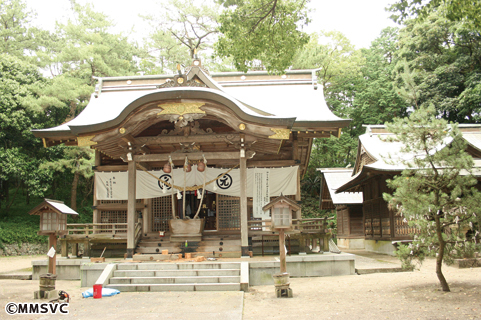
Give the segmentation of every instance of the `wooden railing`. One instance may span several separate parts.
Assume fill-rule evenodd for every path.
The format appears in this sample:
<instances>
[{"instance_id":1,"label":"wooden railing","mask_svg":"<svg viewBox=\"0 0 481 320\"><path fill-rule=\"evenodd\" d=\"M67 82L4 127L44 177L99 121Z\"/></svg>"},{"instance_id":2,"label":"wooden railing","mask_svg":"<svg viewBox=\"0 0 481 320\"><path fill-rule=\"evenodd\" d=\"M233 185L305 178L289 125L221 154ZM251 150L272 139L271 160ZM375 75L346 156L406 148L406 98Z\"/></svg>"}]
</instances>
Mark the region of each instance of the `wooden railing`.
<instances>
[{"instance_id":1,"label":"wooden railing","mask_svg":"<svg viewBox=\"0 0 481 320\"><path fill-rule=\"evenodd\" d=\"M107 237L115 237L115 239L127 239L127 230L128 226L127 223L91 223L89 224L67 224L67 238L74 239L82 239L87 237L90 239L103 239ZM139 222L135 223L134 230L134 238L135 244L137 244L142 234L142 225L140 220Z\"/></svg>"},{"instance_id":2,"label":"wooden railing","mask_svg":"<svg viewBox=\"0 0 481 320\"><path fill-rule=\"evenodd\" d=\"M90 223L88 224L67 224L67 235L81 235L85 236L95 234L105 234L118 235L127 236L127 223Z\"/></svg>"},{"instance_id":3,"label":"wooden railing","mask_svg":"<svg viewBox=\"0 0 481 320\"><path fill-rule=\"evenodd\" d=\"M326 233L327 225L327 218L306 218L304 219L293 219L291 233ZM248 229L249 233L260 233L272 234L270 227L271 223L271 219L264 220L248 220Z\"/></svg>"}]
</instances>

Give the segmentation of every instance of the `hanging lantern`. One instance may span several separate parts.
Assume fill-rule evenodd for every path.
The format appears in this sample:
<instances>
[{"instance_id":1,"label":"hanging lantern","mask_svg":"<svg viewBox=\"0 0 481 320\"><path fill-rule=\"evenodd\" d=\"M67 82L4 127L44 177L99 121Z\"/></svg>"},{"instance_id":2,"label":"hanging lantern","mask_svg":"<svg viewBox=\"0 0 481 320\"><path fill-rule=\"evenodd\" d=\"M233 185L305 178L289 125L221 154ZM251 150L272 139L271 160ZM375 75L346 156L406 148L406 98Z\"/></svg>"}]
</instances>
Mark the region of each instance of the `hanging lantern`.
<instances>
[{"instance_id":1,"label":"hanging lantern","mask_svg":"<svg viewBox=\"0 0 481 320\"><path fill-rule=\"evenodd\" d=\"M205 170L205 166L204 162L199 162L197 166L197 170L200 172L203 172Z\"/></svg>"},{"instance_id":2,"label":"hanging lantern","mask_svg":"<svg viewBox=\"0 0 481 320\"><path fill-rule=\"evenodd\" d=\"M191 172L192 168L190 164L186 164L184 167L185 172Z\"/></svg>"},{"instance_id":3,"label":"hanging lantern","mask_svg":"<svg viewBox=\"0 0 481 320\"><path fill-rule=\"evenodd\" d=\"M171 173L171 166L169 162L168 162L164 165L163 170L165 173Z\"/></svg>"}]
</instances>

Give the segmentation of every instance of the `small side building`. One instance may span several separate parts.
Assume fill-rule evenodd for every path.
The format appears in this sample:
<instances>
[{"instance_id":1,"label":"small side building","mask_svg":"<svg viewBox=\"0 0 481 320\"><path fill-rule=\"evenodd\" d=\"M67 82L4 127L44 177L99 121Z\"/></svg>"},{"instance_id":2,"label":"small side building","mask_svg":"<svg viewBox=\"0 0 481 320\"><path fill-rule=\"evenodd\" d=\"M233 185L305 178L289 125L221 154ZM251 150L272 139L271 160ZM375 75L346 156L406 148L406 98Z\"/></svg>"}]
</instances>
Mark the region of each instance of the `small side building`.
<instances>
[{"instance_id":1,"label":"small side building","mask_svg":"<svg viewBox=\"0 0 481 320\"><path fill-rule=\"evenodd\" d=\"M414 156L400 152L403 146L401 142L387 138L394 135L383 125L367 125L365 134L359 137L358 151L355 165L353 169L351 179L337 188L336 193L341 194L348 192L362 192L363 202L364 245L367 251L389 254L394 254L395 242L412 240L413 229L408 225L407 221L396 212L390 209L387 202L383 198L383 193L390 193L394 192L387 185L387 181L408 168L398 159L407 159ZM473 124L460 124L458 127L467 143L466 152L473 157L475 167L481 167L481 125Z\"/></svg>"},{"instance_id":2,"label":"small side building","mask_svg":"<svg viewBox=\"0 0 481 320\"><path fill-rule=\"evenodd\" d=\"M363 199L362 192L344 192L336 194L336 190L352 178L352 169L338 168L320 168L316 170L321 171L320 205L320 209L325 210L335 210L337 217L337 244L340 249L364 249L363 213Z\"/></svg>"}]
</instances>

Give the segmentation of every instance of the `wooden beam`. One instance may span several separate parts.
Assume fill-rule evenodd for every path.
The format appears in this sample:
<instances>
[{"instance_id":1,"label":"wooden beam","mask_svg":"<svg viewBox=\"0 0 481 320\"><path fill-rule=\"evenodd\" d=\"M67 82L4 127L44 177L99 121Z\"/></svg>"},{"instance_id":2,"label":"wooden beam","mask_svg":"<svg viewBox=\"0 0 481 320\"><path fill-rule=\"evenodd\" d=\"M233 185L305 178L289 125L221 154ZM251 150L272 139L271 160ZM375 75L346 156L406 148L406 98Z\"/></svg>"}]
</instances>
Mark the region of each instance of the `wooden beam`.
<instances>
[{"instance_id":1,"label":"wooden beam","mask_svg":"<svg viewBox=\"0 0 481 320\"><path fill-rule=\"evenodd\" d=\"M240 140L240 134L234 133L230 133L228 134L211 134L201 135L181 136L177 136L163 135L151 137L139 137L135 139L137 144L144 145L154 145L186 143L200 143L219 142L238 143ZM244 138L246 142L252 142L257 140L258 138L248 135Z\"/></svg>"},{"instance_id":2,"label":"wooden beam","mask_svg":"<svg viewBox=\"0 0 481 320\"><path fill-rule=\"evenodd\" d=\"M106 165L102 166L94 166L93 170L99 172L106 171L127 171L128 167L128 165Z\"/></svg>"},{"instance_id":3,"label":"wooden beam","mask_svg":"<svg viewBox=\"0 0 481 320\"><path fill-rule=\"evenodd\" d=\"M121 136L121 139L126 142L128 143L130 142L133 147L133 145L137 145L139 144L137 140L129 133L130 134L128 134Z\"/></svg>"},{"instance_id":4,"label":"wooden beam","mask_svg":"<svg viewBox=\"0 0 481 320\"><path fill-rule=\"evenodd\" d=\"M199 152L183 153L161 154L135 155L133 160L136 162L166 161L169 159L169 155L173 160L182 160L186 157L190 160L202 160L204 155L208 161L216 159L218 160L222 159L223 160L239 159L239 152L234 152ZM255 153L251 151L246 151L246 158L252 158Z\"/></svg>"},{"instance_id":5,"label":"wooden beam","mask_svg":"<svg viewBox=\"0 0 481 320\"><path fill-rule=\"evenodd\" d=\"M100 210L127 210L128 208L128 204L126 203L109 203L105 204L100 204L96 206L95 205L95 209ZM135 209L138 210L144 209L145 205L142 203L136 203L135 205Z\"/></svg>"},{"instance_id":6,"label":"wooden beam","mask_svg":"<svg viewBox=\"0 0 481 320\"><path fill-rule=\"evenodd\" d=\"M151 152L151 151L147 146L143 146L138 149L145 154L150 154Z\"/></svg>"}]
</instances>

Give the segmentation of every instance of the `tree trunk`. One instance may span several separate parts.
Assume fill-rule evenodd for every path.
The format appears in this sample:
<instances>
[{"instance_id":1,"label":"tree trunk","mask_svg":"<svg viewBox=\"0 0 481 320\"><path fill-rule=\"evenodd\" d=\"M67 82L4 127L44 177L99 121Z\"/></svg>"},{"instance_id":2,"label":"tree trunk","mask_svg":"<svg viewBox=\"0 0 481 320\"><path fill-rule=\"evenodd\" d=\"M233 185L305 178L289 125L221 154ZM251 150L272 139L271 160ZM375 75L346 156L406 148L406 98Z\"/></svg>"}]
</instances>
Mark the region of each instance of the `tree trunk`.
<instances>
[{"instance_id":1,"label":"tree trunk","mask_svg":"<svg viewBox=\"0 0 481 320\"><path fill-rule=\"evenodd\" d=\"M436 213L435 219L436 227L436 231L439 243L439 251L436 258L436 273L442 287L442 290L446 292L450 292L450 289L448 284L442 272L442 267L444 252L446 244L442 236L442 233L440 219L438 215Z\"/></svg>"},{"instance_id":2,"label":"tree trunk","mask_svg":"<svg viewBox=\"0 0 481 320\"><path fill-rule=\"evenodd\" d=\"M80 176L78 172L75 172L74 177L72 184L71 195L71 207L75 212L77 209L77 203L76 205L77 197L77 189L79 178Z\"/></svg>"},{"instance_id":3,"label":"tree trunk","mask_svg":"<svg viewBox=\"0 0 481 320\"><path fill-rule=\"evenodd\" d=\"M15 200L16 196L21 185L19 182L15 190L15 192L12 199L11 199L10 203L6 206L5 211L5 215L6 217L8 213L10 208L13 204Z\"/></svg>"}]
</instances>

